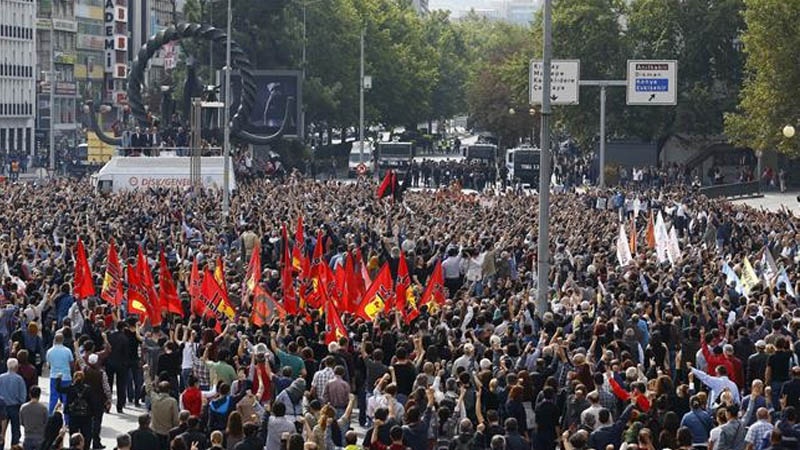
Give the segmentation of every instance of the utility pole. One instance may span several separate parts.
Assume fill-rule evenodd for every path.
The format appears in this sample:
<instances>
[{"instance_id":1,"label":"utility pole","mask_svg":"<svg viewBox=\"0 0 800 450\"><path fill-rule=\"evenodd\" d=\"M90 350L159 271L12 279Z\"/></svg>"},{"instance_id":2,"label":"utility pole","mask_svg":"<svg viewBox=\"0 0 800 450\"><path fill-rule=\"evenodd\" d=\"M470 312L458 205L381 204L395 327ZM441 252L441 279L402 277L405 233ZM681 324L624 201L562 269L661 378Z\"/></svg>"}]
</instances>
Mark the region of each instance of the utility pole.
<instances>
[{"instance_id":1,"label":"utility pole","mask_svg":"<svg viewBox=\"0 0 800 450\"><path fill-rule=\"evenodd\" d=\"M307 41L307 3L303 2L303 34L302 38L303 42L302 51L302 83L304 87L306 79L306 73L307 55L306 51ZM297 106L301 109L299 131L301 143L305 143L305 106L301 104Z\"/></svg>"},{"instance_id":2,"label":"utility pole","mask_svg":"<svg viewBox=\"0 0 800 450\"><path fill-rule=\"evenodd\" d=\"M49 100L50 110L49 133L49 167L52 176L55 176L56 164L55 137L55 86L56 82L55 77L56 73L55 68L55 53L54 42L55 38L54 29L54 15L51 10L50 27L50 53L49 51L50 68L49 72L50 78L50 85Z\"/></svg>"},{"instance_id":3,"label":"utility pole","mask_svg":"<svg viewBox=\"0 0 800 450\"><path fill-rule=\"evenodd\" d=\"M365 28L362 28L360 38L360 93L359 130L360 152L359 160L360 164L364 164L364 141L365 137L364 128L365 124L364 105L364 96L365 60L364 56L365 50Z\"/></svg>"},{"instance_id":4,"label":"utility pole","mask_svg":"<svg viewBox=\"0 0 800 450\"><path fill-rule=\"evenodd\" d=\"M229 174L230 166L230 110L231 88L230 75L231 77L231 43L232 13L231 0L227 1L227 28L226 51L225 82L224 117L223 166L223 214L228 218L230 211L230 195L229 191L230 183L230 178Z\"/></svg>"},{"instance_id":5,"label":"utility pole","mask_svg":"<svg viewBox=\"0 0 800 450\"><path fill-rule=\"evenodd\" d=\"M600 87L600 116L599 147L599 164L598 187L605 188L605 173L606 141L606 109L607 87L623 87L627 86L627 80L580 80L580 86L585 86Z\"/></svg>"},{"instance_id":6,"label":"utility pole","mask_svg":"<svg viewBox=\"0 0 800 450\"><path fill-rule=\"evenodd\" d=\"M552 35L552 0L544 0L543 8L543 32L544 38L542 67L543 71L541 115L541 138L539 181L539 210L537 268L537 282L536 313L540 318L548 310L549 254L549 196L550 174L550 120L552 112L550 95L551 85Z\"/></svg>"}]
</instances>

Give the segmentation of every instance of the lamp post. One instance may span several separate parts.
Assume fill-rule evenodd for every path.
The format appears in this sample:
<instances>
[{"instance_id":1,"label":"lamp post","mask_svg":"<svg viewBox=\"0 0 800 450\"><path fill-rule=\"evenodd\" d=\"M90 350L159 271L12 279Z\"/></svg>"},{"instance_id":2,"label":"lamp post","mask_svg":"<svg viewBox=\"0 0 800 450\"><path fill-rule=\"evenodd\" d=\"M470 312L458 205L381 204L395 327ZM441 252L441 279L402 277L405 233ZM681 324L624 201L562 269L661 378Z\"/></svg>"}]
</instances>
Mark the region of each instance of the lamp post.
<instances>
[{"instance_id":1,"label":"lamp post","mask_svg":"<svg viewBox=\"0 0 800 450\"><path fill-rule=\"evenodd\" d=\"M226 51L225 82L224 117L223 162L223 214L228 218L230 211L230 193L229 195L230 179L229 173L230 165L230 110L231 88L230 75L231 77L231 45L232 11L231 0L227 0L227 28Z\"/></svg>"},{"instance_id":2,"label":"lamp post","mask_svg":"<svg viewBox=\"0 0 800 450\"><path fill-rule=\"evenodd\" d=\"M49 54L50 66L50 87L49 98L50 110L49 133L49 168L52 175L55 175L56 164L55 143L55 77L56 73L55 68L55 51L54 42L55 40L53 15L51 13L50 28L50 50Z\"/></svg>"}]
</instances>

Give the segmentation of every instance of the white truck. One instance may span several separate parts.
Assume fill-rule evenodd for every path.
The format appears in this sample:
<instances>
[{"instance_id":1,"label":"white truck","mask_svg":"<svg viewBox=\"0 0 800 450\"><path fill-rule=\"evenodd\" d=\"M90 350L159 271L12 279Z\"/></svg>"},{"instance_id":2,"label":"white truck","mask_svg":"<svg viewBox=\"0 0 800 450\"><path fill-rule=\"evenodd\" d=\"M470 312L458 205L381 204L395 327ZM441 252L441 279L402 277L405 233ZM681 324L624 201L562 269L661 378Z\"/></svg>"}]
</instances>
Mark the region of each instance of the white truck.
<instances>
[{"instance_id":1,"label":"white truck","mask_svg":"<svg viewBox=\"0 0 800 450\"><path fill-rule=\"evenodd\" d=\"M164 156L154 157L134 157L114 156L95 174L90 178L96 190L100 192L118 192L128 190L155 188L185 188L191 186L190 173L191 157ZM204 188L215 187L221 189L224 184L223 179L223 157L217 156L201 157L201 181ZM232 160L229 169L229 191L235 190L236 184Z\"/></svg>"}]
</instances>

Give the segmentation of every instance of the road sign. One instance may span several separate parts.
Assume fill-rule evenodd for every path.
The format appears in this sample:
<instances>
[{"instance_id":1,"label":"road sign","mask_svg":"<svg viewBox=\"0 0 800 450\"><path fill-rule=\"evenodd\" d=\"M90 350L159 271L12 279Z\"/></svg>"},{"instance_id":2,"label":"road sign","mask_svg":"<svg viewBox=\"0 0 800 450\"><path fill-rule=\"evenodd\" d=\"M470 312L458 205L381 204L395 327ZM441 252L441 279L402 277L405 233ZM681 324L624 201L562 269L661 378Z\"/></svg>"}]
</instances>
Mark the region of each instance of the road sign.
<instances>
[{"instance_id":1,"label":"road sign","mask_svg":"<svg viewBox=\"0 0 800 450\"><path fill-rule=\"evenodd\" d=\"M552 105L577 105L579 101L580 60L552 60L551 67L551 87L549 96ZM533 106L542 104L543 87L543 72L542 61L532 60L530 64L529 79L530 93L530 102Z\"/></svg>"},{"instance_id":2,"label":"road sign","mask_svg":"<svg viewBox=\"0 0 800 450\"><path fill-rule=\"evenodd\" d=\"M677 60L628 60L627 83L627 105L666 106L677 105Z\"/></svg>"},{"instance_id":3,"label":"road sign","mask_svg":"<svg viewBox=\"0 0 800 450\"><path fill-rule=\"evenodd\" d=\"M367 170L367 168L365 164L364 163L360 163L357 167L356 170L359 175L363 175L366 174Z\"/></svg>"}]
</instances>

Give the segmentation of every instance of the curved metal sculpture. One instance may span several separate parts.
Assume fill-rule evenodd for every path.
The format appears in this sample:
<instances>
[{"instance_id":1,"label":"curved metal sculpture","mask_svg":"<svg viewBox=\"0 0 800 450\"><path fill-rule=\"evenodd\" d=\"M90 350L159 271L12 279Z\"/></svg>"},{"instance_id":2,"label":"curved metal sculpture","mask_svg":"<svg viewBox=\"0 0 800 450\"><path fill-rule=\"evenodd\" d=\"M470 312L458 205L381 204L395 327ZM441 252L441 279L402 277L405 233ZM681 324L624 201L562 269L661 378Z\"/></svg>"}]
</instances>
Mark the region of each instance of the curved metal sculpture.
<instances>
[{"instance_id":1,"label":"curved metal sculpture","mask_svg":"<svg viewBox=\"0 0 800 450\"><path fill-rule=\"evenodd\" d=\"M159 49L168 43L182 39L197 38L211 41L216 45L225 45L228 35L222 30L206 24L185 23L171 25L151 37L140 49L127 78L127 94L131 112L141 126L147 126L147 114L144 107L141 93L148 62ZM231 67L240 70L241 88L239 96L239 106L230 123L231 135L252 144L263 145L274 141L282 136L289 120L291 107L294 101L292 97L288 97L284 118L280 128L274 134L263 136L246 131L257 90L250 61L244 51L235 41L231 41ZM98 126L91 100L87 102L92 129L102 141L111 145L120 145L122 139L106 135Z\"/></svg>"},{"instance_id":2,"label":"curved metal sculpture","mask_svg":"<svg viewBox=\"0 0 800 450\"><path fill-rule=\"evenodd\" d=\"M114 146L122 146L122 141L121 137L108 136L100 127L96 118L96 113L93 100L86 100L84 108L89 119L89 123L91 130L103 143Z\"/></svg>"}]
</instances>

